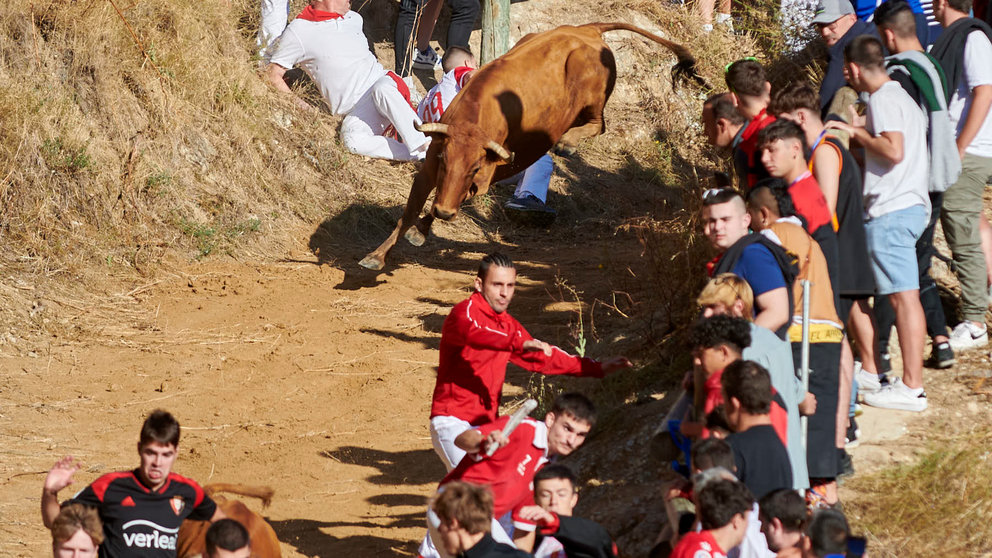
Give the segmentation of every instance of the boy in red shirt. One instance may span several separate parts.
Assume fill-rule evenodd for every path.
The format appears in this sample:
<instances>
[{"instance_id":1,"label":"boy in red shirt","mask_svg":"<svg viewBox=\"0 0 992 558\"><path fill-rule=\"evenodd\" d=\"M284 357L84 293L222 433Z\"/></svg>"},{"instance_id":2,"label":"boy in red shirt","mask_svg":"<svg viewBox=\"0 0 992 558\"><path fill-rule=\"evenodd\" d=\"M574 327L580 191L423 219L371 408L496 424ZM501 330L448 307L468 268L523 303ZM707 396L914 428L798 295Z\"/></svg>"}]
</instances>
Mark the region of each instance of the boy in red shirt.
<instances>
[{"instance_id":1,"label":"boy in red shirt","mask_svg":"<svg viewBox=\"0 0 992 558\"><path fill-rule=\"evenodd\" d=\"M740 544L746 534L748 522L747 515L753 507L754 499L747 487L738 481L724 480L716 480L705 485L697 494L698 514L704 531L687 533L679 542L671 553L670 558L726 558L726 551Z\"/></svg>"},{"instance_id":2,"label":"boy in red shirt","mask_svg":"<svg viewBox=\"0 0 992 558\"><path fill-rule=\"evenodd\" d=\"M759 180L769 175L761 163L760 153L758 149L758 135L761 130L775 121L775 117L767 113L770 97L771 86L760 63L753 58L744 58L728 66L725 77L732 101L738 112L750 121L741 129L732 144L735 152L735 166L742 189L749 189Z\"/></svg>"}]
</instances>

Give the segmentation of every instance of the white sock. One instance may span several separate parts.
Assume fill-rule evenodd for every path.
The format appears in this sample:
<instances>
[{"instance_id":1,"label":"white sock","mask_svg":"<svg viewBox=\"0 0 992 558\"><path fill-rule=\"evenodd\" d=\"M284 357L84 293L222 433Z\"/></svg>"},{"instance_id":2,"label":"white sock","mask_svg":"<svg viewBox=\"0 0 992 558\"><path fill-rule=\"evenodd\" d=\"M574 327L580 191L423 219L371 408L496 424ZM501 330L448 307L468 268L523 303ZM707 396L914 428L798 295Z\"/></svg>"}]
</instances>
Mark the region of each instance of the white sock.
<instances>
[{"instance_id":1,"label":"white sock","mask_svg":"<svg viewBox=\"0 0 992 558\"><path fill-rule=\"evenodd\" d=\"M731 19L731 15L728 13L715 13L715 23L720 24L726 23Z\"/></svg>"}]
</instances>

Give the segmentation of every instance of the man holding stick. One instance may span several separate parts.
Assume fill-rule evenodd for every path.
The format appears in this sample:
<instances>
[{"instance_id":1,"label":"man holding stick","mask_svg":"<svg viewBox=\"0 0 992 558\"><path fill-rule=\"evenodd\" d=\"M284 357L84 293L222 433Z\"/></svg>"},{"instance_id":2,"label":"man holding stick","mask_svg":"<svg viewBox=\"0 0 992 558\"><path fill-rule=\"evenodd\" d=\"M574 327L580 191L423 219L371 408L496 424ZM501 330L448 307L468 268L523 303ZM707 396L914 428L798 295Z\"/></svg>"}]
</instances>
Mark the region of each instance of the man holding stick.
<instances>
[{"instance_id":1,"label":"man holding stick","mask_svg":"<svg viewBox=\"0 0 992 558\"><path fill-rule=\"evenodd\" d=\"M566 393L557 397L542 422L525 417L511 433L506 427L514 418L504 416L493 422L465 431L455 439L455 444L467 454L459 463L440 483L439 490L452 481L464 481L472 484L488 486L492 492L494 500L492 535L497 542L512 544L512 539L507 533L517 529L527 536L536 528L535 522L517 514L524 506L534 506L534 500L531 486L535 473L554 456L567 456L583 444L596 419L595 407L589 399L579 393ZM441 556L434 532L437 528L431 517L433 511L428 509L429 534L421 544L419 555L425 558ZM489 456L489 450L495 446L496 450Z\"/></svg>"},{"instance_id":2,"label":"man holding stick","mask_svg":"<svg viewBox=\"0 0 992 558\"><path fill-rule=\"evenodd\" d=\"M449 471L459 464L466 453L455 444L456 437L474 426L491 423L497 419L499 402L508 362L541 374L601 377L632 365L625 357L615 357L602 362L569 354L557 347L534 338L506 311L514 294L516 278L515 264L506 255L493 253L483 257L474 283L475 291L470 298L456 305L443 324L438 372L431 409L430 429L433 446Z\"/></svg>"}]
</instances>

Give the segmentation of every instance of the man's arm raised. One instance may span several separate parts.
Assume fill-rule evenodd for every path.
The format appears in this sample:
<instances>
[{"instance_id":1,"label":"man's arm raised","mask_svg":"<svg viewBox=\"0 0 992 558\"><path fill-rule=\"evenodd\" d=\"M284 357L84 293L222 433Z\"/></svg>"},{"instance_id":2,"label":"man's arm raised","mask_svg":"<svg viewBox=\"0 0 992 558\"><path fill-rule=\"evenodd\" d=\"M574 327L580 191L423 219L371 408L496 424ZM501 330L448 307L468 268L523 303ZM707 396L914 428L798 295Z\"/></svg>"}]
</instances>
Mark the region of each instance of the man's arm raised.
<instances>
[{"instance_id":1,"label":"man's arm raised","mask_svg":"<svg viewBox=\"0 0 992 558\"><path fill-rule=\"evenodd\" d=\"M53 522L60 512L60 506L57 493L74 482L73 475L80 467L78 462L71 456L66 456L56 462L46 477L43 488L43 492L41 500L41 511L44 524L46 528L51 528Z\"/></svg>"}]
</instances>

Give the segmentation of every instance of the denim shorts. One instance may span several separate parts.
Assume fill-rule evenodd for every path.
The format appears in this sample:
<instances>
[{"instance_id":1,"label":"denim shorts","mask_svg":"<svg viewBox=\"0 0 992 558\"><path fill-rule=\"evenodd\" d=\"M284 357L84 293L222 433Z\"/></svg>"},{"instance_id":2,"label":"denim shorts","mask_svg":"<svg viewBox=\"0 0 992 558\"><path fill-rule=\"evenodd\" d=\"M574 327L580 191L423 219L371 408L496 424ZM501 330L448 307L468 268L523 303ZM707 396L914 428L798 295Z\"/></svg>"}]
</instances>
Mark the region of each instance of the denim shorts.
<instances>
[{"instance_id":1,"label":"denim shorts","mask_svg":"<svg viewBox=\"0 0 992 558\"><path fill-rule=\"evenodd\" d=\"M916 244L927 224L927 209L920 204L889 213L865 222L865 229L868 251L871 261L877 289L877 294L886 295L911 290L919 289L919 275L916 251Z\"/></svg>"}]
</instances>

